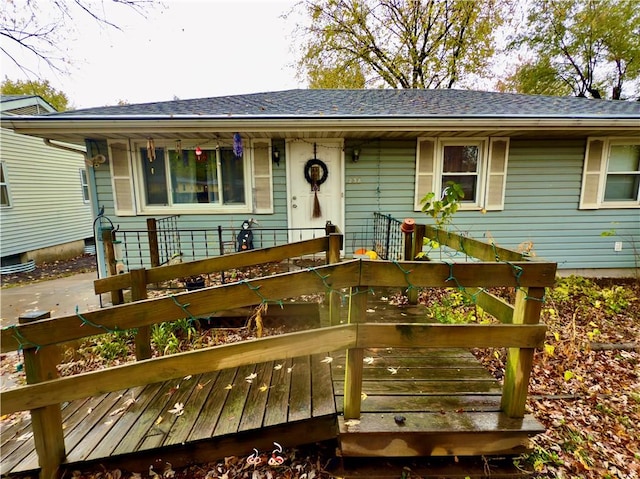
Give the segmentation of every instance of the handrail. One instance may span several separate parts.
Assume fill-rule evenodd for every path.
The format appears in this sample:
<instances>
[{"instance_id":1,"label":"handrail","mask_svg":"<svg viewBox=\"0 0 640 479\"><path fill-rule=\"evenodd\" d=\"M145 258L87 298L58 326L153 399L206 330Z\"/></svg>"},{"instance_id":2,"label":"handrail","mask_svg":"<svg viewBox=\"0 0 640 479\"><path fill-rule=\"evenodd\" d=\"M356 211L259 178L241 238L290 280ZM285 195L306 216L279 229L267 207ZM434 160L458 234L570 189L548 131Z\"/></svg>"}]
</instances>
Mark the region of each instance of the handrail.
<instances>
[{"instance_id":1,"label":"handrail","mask_svg":"<svg viewBox=\"0 0 640 479\"><path fill-rule=\"evenodd\" d=\"M290 244L258 249L239 253L232 253L227 255L171 265L167 265L146 269L146 284L151 284L177 278L193 276L215 272L224 271L231 268L238 268L276 261L281 261L288 258L328 251L328 236L306 240ZM100 294L116 290L130 288L132 284L131 273L123 273L123 274L104 278L94 281L94 293Z\"/></svg>"},{"instance_id":2,"label":"handrail","mask_svg":"<svg viewBox=\"0 0 640 479\"><path fill-rule=\"evenodd\" d=\"M0 352L4 353L23 348L38 347L71 341L98 334L131 329L185 318L185 310L179 306L188 304L188 312L195 317L213 312L254 305L265 301L276 302L284 297L293 297L323 291L362 286L417 287L465 287L488 286L543 287L552 285L555 278L555 263L483 263L391 262L356 259L300 271L283 273L271 276L216 286L154 299L149 299L89 312L3 328L0 333Z\"/></svg>"},{"instance_id":3,"label":"handrail","mask_svg":"<svg viewBox=\"0 0 640 479\"><path fill-rule=\"evenodd\" d=\"M536 348L543 344L546 327L542 325L468 325L359 323L322 328L318 330L305 331L217 346L121 365L104 370L89 372L16 388L1 393L0 415L9 414L22 410L41 408L50 405L158 382L261 362L282 360L304 355L309 355L336 351L353 348L402 348L503 347Z\"/></svg>"}]
</instances>

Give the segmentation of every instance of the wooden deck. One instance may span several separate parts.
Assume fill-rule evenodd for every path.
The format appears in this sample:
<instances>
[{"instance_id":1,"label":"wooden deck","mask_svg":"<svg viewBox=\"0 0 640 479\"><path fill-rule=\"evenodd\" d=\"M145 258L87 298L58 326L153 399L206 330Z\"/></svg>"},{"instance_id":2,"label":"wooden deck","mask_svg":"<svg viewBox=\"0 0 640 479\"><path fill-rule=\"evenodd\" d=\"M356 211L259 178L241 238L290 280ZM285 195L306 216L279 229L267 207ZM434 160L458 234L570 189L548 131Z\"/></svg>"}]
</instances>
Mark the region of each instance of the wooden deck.
<instances>
[{"instance_id":1,"label":"wooden deck","mask_svg":"<svg viewBox=\"0 0 640 479\"><path fill-rule=\"evenodd\" d=\"M262 451L271 450L274 441L288 447L338 438L343 456L443 456L477 454L517 454L526 450L528 438L543 431L543 427L528 415L521 419L510 419L500 410L502 387L467 349L403 349L386 348L364 350L362 417L356 421L346 421L342 418L346 351L294 358L279 363L269 362L220 371L108 394L64 404L62 411L67 459L63 466L108 462L124 469L138 470L141 464L155 465L158 471L168 462L176 466L236 455L250 455L254 447ZM39 469L29 419L2 429L1 435L2 460L0 471L4 477ZM387 302L371 301L368 319L377 322L423 322L425 310L418 306L391 307ZM321 307L321 324L327 325L326 308ZM183 414L175 413L176 403L184 404Z\"/></svg>"},{"instance_id":2,"label":"wooden deck","mask_svg":"<svg viewBox=\"0 0 640 479\"><path fill-rule=\"evenodd\" d=\"M332 391L330 365L322 361L326 354L289 359L281 363L269 362L191 377L108 394L65 404L62 409L67 460L64 467L79 463L113 461L126 468L126 464L137 465L146 460L161 467L167 462L181 464L234 454L251 454L253 446L262 450L272 450L274 440L286 446L301 437L313 442L336 438L337 432L335 400ZM1 435L2 459L0 470L3 476L39 469L29 419L2 429ZM177 402L185 406L180 416L175 410Z\"/></svg>"}]
</instances>

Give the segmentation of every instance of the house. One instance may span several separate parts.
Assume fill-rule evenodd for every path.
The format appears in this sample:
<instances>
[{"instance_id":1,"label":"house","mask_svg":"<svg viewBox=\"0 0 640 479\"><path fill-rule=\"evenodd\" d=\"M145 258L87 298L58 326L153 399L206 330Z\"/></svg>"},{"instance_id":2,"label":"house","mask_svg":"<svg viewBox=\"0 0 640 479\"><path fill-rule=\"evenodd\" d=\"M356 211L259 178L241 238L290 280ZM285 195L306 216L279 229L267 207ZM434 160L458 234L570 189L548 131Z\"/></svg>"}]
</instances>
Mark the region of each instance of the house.
<instances>
[{"instance_id":1,"label":"house","mask_svg":"<svg viewBox=\"0 0 640 479\"><path fill-rule=\"evenodd\" d=\"M2 125L22 134L85 146L89 157L107 157L105 164L89 169L89 184L95 195L94 215L100 208L122 228L143 229L147 217L180 215L181 227L198 228L242 223L248 216L257 219L261 227L321 227L329 220L345 234L344 255L349 258L356 249L372 245L371 224L374 212L431 224L431 219L421 212L421 200L427 192L440 192L447 180L462 184L466 197L451 226L457 231L513 249L520 248L556 263L563 274L632 275L638 269L640 232L640 103L460 90L295 90L94 108L37 116L3 117Z\"/></svg>"},{"instance_id":2,"label":"house","mask_svg":"<svg viewBox=\"0 0 640 479\"><path fill-rule=\"evenodd\" d=\"M84 157L84 145L61 145L57 148L48 145L40 138L18 134L6 128L3 120L0 141L0 191L1 195L0 212L0 251L3 272L15 272L32 270L38 262L75 257L84 252L86 244L93 241L91 204L88 179ZM2 95L0 102L3 118L26 115L38 117L57 111L39 96L20 95Z\"/></svg>"}]
</instances>

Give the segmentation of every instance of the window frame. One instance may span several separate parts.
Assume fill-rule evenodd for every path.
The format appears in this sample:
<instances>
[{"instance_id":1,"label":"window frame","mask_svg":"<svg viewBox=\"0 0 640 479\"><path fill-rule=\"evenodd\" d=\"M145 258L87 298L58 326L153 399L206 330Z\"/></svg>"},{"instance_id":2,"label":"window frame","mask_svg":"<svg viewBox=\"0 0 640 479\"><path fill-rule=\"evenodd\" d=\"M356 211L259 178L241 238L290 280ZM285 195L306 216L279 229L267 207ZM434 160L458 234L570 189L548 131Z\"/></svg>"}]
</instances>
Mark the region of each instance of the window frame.
<instances>
[{"instance_id":1,"label":"window frame","mask_svg":"<svg viewBox=\"0 0 640 479\"><path fill-rule=\"evenodd\" d=\"M612 146L627 145L640 145L640 138L636 137L589 137L586 141L585 152L583 163L583 172L581 185L579 209L631 209L640 207L640 186L634 200L627 200L605 201L604 197L606 189L607 179L610 174L634 174L640 176L640 172L622 172L610 173L609 168ZM602 146L596 146L599 141ZM602 148L599 153L597 148Z\"/></svg>"},{"instance_id":2,"label":"window frame","mask_svg":"<svg viewBox=\"0 0 640 479\"><path fill-rule=\"evenodd\" d=\"M147 204L146 188L142 161L141 150L147 147L147 141L131 141L131 156L133 163L133 178L135 199L138 213L143 214L222 214L251 213L253 201L253 185L251 180L252 164L252 149L245 146L242 158L237 161L243 161L243 175L245 202L240 204L208 203L173 203L173 187L171 179L170 159L168 153L176 149L175 140L161 140L153 142L156 149L163 148L165 153L164 165L166 182L168 203L165 205ZM195 150L198 146L204 151L216 151L216 165L218 173L221 173L219 149L209 140L199 141L181 139L181 150ZM224 145L225 149L231 147Z\"/></svg>"},{"instance_id":3,"label":"window frame","mask_svg":"<svg viewBox=\"0 0 640 479\"><path fill-rule=\"evenodd\" d=\"M441 193L443 176L447 176L443 170L444 166L444 151L446 146L476 146L478 149L478 156L476 192L476 198L473 200L462 200L459 205L459 210L475 211L484 209L486 205L487 189L487 176L489 169L489 153L490 137L419 137L417 141L416 166L415 203L415 211L421 211L421 205L420 201L428 192L433 192L440 196ZM419 182L418 178L419 172L420 142L425 141L433 141L433 168L431 189L428 191L419 191Z\"/></svg>"},{"instance_id":4,"label":"window frame","mask_svg":"<svg viewBox=\"0 0 640 479\"><path fill-rule=\"evenodd\" d=\"M434 186L439 185L441 189L438 194L442 193L443 176L462 176L467 177L472 176L476 176L476 186L475 184L476 197L473 201L466 199L461 200L459 210L475 210L483 208L483 203L485 187L485 183L484 179L486 175L488 156L488 143L487 138L460 139L460 138L451 139L447 138L440 138L436 144L435 157L435 165ZM477 148L478 155L477 162L477 171L461 173L444 172L445 152L445 148L450 146L458 146L462 147L473 146Z\"/></svg>"},{"instance_id":5,"label":"window frame","mask_svg":"<svg viewBox=\"0 0 640 479\"><path fill-rule=\"evenodd\" d=\"M0 161L0 167L2 170L2 176L4 176L4 181L0 181L0 189L5 189L6 191L7 204L2 204L0 199L0 208L7 209L12 208L13 204L12 202L11 191L9 183L7 167L5 161Z\"/></svg>"},{"instance_id":6,"label":"window frame","mask_svg":"<svg viewBox=\"0 0 640 479\"><path fill-rule=\"evenodd\" d=\"M81 187L82 192L83 202L86 204L90 203L90 191L89 186L88 173L86 168L80 168L79 171Z\"/></svg>"}]
</instances>

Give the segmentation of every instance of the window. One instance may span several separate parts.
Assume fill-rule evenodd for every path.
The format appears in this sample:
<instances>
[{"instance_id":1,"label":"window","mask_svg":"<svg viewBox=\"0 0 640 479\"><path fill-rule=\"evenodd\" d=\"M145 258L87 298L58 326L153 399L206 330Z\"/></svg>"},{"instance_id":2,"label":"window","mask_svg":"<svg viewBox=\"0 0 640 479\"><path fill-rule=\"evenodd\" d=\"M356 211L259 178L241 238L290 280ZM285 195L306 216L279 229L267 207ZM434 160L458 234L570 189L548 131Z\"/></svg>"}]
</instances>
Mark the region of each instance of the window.
<instances>
[{"instance_id":1,"label":"window","mask_svg":"<svg viewBox=\"0 0 640 479\"><path fill-rule=\"evenodd\" d=\"M632 140L601 138L591 138L587 141L582 186L580 208L585 209L640 207L640 142L637 138Z\"/></svg>"},{"instance_id":2,"label":"window","mask_svg":"<svg viewBox=\"0 0 640 479\"><path fill-rule=\"evenodd\" d=\"M80 169L80 176L83 199L83 200L86 204L90 201L89 192L89 187L88 182L87 173L85 169Z\"/></svg>"},{"instance_id":3,"label":"window","mask_svg":"<svg viewBox=\"0 0 640 479\"><path fill-rule=\"evenodd\" d=\"M460 184L465 194L461 209L476 209L501 210L504 206L504 195L508 154L508 139L502 138L480 139L470 138L461 140L428 138L419 138L417 149L415 208L418 212L422 206L420 200L429 192L441 193L446 183L452 181Z\"/></svg>"},{"instance_id":4,"label":"window","mask_svg":"<svg viewBox=\"0 0 640 479\"><path fill-rule=\"evenodd\" d=\"M269 139L253 141L245 145L243 157L236 157L231 146L224 145L213 147L201 146L192 141L171 141L155 142L153 152L147 149L147 143L134 143L130 149L128 144L121 142L110 142L110 164L117 214L122 215L155 212L190 213L209 212L213 213L238 212L273 213L273 197L271 177L271 144Z\"/></svg>"},{"instance_id":5,"label":"window","mask_svg":"<svg viewBox=\"0 0 640 479\"><path fill-rule=\"evenodd\" d=\"M243 158L237 158L231 148L201 149L178 150L163 148L155 148L155 158L150 159L146 146L139 148L144 189L144 204L148 206L194 205L198 204L229 205L246 205L244 163Z\"/></svg>"},{"instance_id":6,"label":"window","mask_svg":"<svg viewBox=\"0 0 640 479\"><path fill-rule=\"evenodd\" d=\"M6 174L6 168L4 162L0 162L0 207L9 207L11 206L9 190L8 180Z\"/></svg>"}]
</instances>

